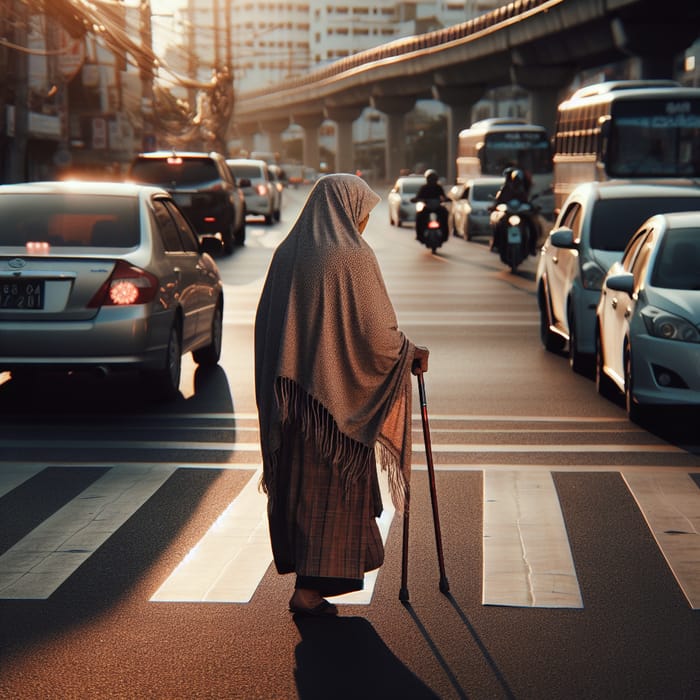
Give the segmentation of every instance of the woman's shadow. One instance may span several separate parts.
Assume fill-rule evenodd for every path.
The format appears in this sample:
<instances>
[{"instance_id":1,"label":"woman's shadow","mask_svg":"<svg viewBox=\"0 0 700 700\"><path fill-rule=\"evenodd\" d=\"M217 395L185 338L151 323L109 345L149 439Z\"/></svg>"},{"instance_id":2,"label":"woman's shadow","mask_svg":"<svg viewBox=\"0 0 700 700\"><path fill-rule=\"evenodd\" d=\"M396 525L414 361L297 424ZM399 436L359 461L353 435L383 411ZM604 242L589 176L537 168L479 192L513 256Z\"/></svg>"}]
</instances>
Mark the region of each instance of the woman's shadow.
<instances>
[{"instance_id":1,"label":"woman's shadow","mask_svg":"<svg viewBox=\"0 0 700 700\"><path fill-rule=\"evenodd\" d=\"M318 619L296 615L294 619L301 636L301 641L296 649L296 680L299 698L303 700L332 698L349 700L396 697L405 697L413 700L428 699L434 700L439 697L406 667L388 648L367 620L357 617L345 617Z\"/></svg>"}]
</instances>

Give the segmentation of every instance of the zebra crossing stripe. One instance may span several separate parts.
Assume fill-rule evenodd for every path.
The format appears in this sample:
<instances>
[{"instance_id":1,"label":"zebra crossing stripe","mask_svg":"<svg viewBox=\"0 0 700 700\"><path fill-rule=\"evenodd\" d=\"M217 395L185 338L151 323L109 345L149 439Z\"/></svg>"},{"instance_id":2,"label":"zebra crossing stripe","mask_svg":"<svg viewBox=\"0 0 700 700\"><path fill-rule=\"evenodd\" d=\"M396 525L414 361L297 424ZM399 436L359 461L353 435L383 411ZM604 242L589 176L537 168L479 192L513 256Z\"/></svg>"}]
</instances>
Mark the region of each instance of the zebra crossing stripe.
<instances>
[{"instance_id":1,"label":"zebra crossing stripe","mask_svg":"<svg viewBox=\"0 0 700 700\"><path fill-rule=\"evenodd\" d=\"M8 550L0 556L0 599L46 599L157 491L177 467L155 464L148 467L126 466L114 467Z\"/></svg>"},{"instance_id":2,"label":"zebra crossing stripe","mask_svg":"<svg viewBox=\"0 0 700 700\"><path fill-rule=\"evenodd\" d=\"M203 537L173 571L149 600L156 602L216 602L245 603L250 600L272 560L272 556L266 512L266 496L258 487L262 469L258 469L240 493L219 517Z\"/></svg>"},{"instance_id":3,"label":"zebra crossing stripe","mask_svg":"<svg viewBox=\"0 0 700 700\"><path fill-rule=\"evenodd\" d=\"M632 473L623 470L622 475L630 491L634 497L662 553L692 609L700 609L700 490L689 474L663 471Z\"/></svg>"},{"instance_id":4,"label":"zebra crossing stripe","mask_svg":"<svg viewBox=\"0 0 700 700\"><path fill-rule=\"evenodd\" d=\"M565 526L552 476L549 471L484 471L483 476L483 560L482 601L484 605L556 608L582 608L583 604Z\"/></svg>"}]
</instances>

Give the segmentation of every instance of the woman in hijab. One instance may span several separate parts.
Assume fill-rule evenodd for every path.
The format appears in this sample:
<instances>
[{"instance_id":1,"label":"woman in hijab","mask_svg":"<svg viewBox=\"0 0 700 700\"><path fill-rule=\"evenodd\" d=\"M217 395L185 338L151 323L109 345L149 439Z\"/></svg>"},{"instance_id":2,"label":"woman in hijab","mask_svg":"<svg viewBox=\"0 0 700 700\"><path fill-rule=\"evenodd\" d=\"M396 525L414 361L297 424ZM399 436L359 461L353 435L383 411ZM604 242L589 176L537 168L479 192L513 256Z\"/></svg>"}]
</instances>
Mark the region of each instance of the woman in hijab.
<instances>
[{"instance_id":1,"label":"woman in hijab","mask_svg":"<svg viewBox=\"0 0 700 700\"><path fill-rule=\"evenodd\" d=\"M273 255L257 310L255 329L255 372L263 466L262 485L268 497L268 515L274 561L279 574L296 573L295 591L290 601L291 612L320 616L337 614L336 606L322 598L362 589L364 574L383 564L384 550L376 519L383 511L377 476L377 461L388 472L393 502L400 507L409 482L411 447L411 372L414 361L427 371L428 349L416 346L400 331L374 252L361 236L371 211L381 199L359 176L346 174L324 176L315 184L297 221Z\"/></svg>"}]
</instances>

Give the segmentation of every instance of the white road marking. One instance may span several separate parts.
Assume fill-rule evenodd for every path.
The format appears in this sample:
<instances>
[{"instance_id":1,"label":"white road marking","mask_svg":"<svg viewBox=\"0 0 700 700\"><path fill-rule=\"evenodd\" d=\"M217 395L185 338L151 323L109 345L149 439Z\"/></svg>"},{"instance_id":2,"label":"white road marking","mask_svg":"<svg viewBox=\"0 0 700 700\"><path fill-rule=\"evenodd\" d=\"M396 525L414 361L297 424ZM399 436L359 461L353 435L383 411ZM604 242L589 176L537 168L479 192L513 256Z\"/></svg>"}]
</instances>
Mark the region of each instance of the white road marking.
<instances>
[{"instance_id":1,"label":"white road marking","mask_svg":"<svg viewBox=\"0 0 700 700\"><path fill-rule=\"evenodd\" d=\"M261 472L260 468L202 538L180 563L152 596L151 601L162 602L217 602L244 603L250 600L273 559L271 550L266 512L266 495L258 489Z\"/></svg>"},{"instance_id":2,"label":"white road marking","mask_svg":"<svg viewBox=\"0 0 700 700\"><path fill-rule=\"evenodd\" d=\"M3 554L0 558L0 599L46 599L160 488L177 467L164 465L153 465L147 469L133 465L124 465L110 470Z\"/></svg>"},{"instance_id":3,"label":"white road marking","mask_svg":"<svg viewBox=\"0 0 700 700\"><path fill-rule=\"evenodd\" d=\"M662 472L630 473L626 468L622 474L643 515L659 547L692 609L700 609L700 488L688 474L670 473L665 467Z\"/></svg>"},{"instance_id":4,"label":"white road marking","mask_svg":"<svg viewBox=\"0 0 700 700\"><path fill-rule=\"evenodd\" d=\"M556 608L582 608L583 604L558 498L550 472L533 471L486 471L483 475L483 572L482 603L486 605Z\"/></svg>"},{"instance_id":5,"label":"white road marking","mask_svg":"<svg viewBox=\"0 0 700 700\"><path fill-rule=\"evenodd\" d=\"M10 463L3 466L0 472L0 497L8 493L27 480L36 474L42 471L45 467L45 463Z\"/></svg>"}]
</instances>

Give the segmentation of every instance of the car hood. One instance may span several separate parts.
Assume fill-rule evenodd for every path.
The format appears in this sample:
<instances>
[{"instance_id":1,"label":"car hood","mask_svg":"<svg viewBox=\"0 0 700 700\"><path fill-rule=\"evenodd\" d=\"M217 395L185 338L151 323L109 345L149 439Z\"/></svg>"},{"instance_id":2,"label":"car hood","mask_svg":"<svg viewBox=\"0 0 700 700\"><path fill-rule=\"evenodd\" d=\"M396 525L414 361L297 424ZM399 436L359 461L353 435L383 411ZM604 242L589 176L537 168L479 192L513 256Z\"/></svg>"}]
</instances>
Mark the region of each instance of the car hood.
<instances>
[{"instance_id":1,"label":"car hood","mask_svg":"<svg viewBox=\"0 0 700 700\"><path fill-rule=\"evenodd\" d=\"M700 324L700 290L686 290L659 288L647 288L646 295L648 303L666 311L680 316L696 324Z\"/></svg>"}]
</instances>

